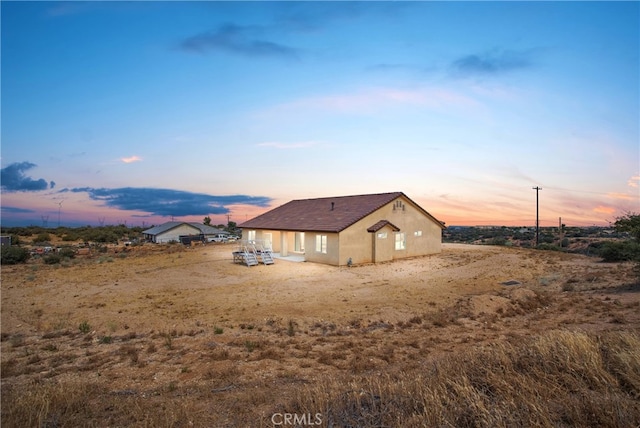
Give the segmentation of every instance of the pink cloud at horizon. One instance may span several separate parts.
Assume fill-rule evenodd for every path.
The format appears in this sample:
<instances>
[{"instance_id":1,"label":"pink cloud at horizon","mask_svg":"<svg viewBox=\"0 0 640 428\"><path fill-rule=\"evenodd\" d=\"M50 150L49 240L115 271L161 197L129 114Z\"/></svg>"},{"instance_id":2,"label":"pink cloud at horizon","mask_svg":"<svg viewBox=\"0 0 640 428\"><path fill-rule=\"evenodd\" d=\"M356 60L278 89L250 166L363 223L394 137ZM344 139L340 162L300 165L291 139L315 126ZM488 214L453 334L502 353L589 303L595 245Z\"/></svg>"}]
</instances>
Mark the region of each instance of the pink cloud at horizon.
<instances>
[{"instance_id":1,"label":"pink cloud at horizon","mask_svg":"<svg viewBox=\"0 0 640 428\"><path fill-rule=\"evenodd\" d=\"M125 157L121 158L120 160L124 163L131 163L138 162L142 161L142 158L138 156L134 155L135 156Z\"/></svg>"}]
</instances>

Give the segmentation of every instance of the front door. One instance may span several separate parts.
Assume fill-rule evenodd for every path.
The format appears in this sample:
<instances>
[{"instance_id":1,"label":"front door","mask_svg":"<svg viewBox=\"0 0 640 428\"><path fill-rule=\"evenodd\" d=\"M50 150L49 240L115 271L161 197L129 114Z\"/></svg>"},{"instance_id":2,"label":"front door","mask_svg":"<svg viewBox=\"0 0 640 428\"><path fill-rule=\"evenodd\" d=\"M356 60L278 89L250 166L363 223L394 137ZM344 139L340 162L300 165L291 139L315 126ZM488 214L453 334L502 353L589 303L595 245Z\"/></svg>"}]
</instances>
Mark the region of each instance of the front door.
<instances>
[{"instance_id":1,"label":"front door","mask_svg":"<svg viewBox=\"0 0 640 428\"><path fill-rule=\"evenodd\" d=\"M393 259L394 235L388 227L384 227L378 231L373 234L373 259L374 263L389 261Z\"/></svg>"}]
</instances>

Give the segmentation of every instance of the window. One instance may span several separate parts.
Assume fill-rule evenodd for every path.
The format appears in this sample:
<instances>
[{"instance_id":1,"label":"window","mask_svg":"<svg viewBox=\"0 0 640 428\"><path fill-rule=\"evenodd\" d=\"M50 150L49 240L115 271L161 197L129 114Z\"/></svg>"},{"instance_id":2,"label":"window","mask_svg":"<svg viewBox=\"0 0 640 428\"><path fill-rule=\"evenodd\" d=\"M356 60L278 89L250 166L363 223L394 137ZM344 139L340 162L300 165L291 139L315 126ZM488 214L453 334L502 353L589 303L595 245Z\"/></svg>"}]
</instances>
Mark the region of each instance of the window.
<instances>
[{"instance_id":1,"label":"window","mask_svg":"<svg viewBox=\"0 0 640 428\"><path fill-rule=\"evenodd\" d=\"M381 232L377 234L378 239L386 239L387 237L387 233L385 232Z\"/></svg>"},{"instance_id":2,"label":"window","mask_svg":"<svg viewBox=\"0 0 640 428\"><path fill-rule=\"evenodd\" d=\"M294 236L294 251L299 252L304 252L304 232L296 232Z\"/></svg>"},{"instance_id":3,"label":"window","mask_svg":"<svg viewBox=\"0 0 640 428\"><path fill-rule=\"evenodd\" d=\"M399 232L395 234L395 250L403 250L406 248L405 235L403 232Z\"/></svg>"},{"instance_id":4,"label":"window","mask_svg":"<svg viewBox=\"0 0 640 428\"><path fill-rule=\"evenodd\" d=\"M250 242L255 242L256 236L256 231L254 230L250 230L248 231L247 240Z\"/></svg>"},{"instance_id":5,"label":"window","mask_svg":"<svg viewBox=\"0 0 640 428\"><path fill-rule=\"evenodd\" d=\"M266 251L267 250L272 251L272 233L263 233L263 245Z\"/></svg>"},{"instance_id":6,"label":"window","mask_svg":"<svg viewBox=\"0 0 640 428\"><path fill-rule=\"evenodd\" d=\"M327 235L316 235L316 252L318 252L326 254L327 252Z\"/></svg>"},{"instance_id":7,"label":"window","mask_svg":"<svg viewBox=\"0 0 640 428\"><path fill-rule=\"evenodd\" d=\"M423 236L422 235L422 231L420 230L414 232L414 236L419 237Z\"/></svg>"}]
</instances>

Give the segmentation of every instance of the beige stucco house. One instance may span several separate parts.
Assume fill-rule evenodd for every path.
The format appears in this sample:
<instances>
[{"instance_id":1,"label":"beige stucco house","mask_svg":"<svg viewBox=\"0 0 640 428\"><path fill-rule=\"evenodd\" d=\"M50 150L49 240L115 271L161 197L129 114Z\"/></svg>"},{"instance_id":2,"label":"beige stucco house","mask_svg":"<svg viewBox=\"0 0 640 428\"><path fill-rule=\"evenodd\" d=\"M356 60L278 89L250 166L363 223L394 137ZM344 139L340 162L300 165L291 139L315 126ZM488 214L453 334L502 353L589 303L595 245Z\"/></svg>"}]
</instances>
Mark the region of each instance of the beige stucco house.
<instances>
[{"instance_id":1,"label":"beige stucco house","mask_svg":"<svg viewBox=\"0 0 640 428\"><path fill-rule=\"evenodd\" d=\"M349 264L374 263L441 252L442 231L446 226L401 192L388 193L294 200L239 225L243 230L243 239L260 242L282 256L301 255L307 261L341 266Z\"/></svg>"}]
</instances>

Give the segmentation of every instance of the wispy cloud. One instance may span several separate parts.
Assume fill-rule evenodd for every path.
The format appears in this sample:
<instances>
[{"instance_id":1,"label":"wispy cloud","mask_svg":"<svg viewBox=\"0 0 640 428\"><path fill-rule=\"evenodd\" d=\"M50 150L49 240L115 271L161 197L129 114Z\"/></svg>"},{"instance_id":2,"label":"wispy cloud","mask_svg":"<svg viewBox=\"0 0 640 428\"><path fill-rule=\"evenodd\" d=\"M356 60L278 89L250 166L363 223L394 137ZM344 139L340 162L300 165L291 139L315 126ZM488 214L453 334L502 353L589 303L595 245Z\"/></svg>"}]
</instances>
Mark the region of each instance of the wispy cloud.
<instances>
[{"instance_id":1,"label":"wispy cloud","mask_svg":"<svg viewBox=\"0 0 640 428\"><path fill-rule=\"evenodd\" d=\"M598 205L597 207L593 208L593 211L600 214L612 214L616 212L616 208L602 205Z\"/></svg>"},{"instance_id":2,"label":"wispy cloud","mask_svg":"<svg viewBox=\"0 0 640 428\"><path fill-rule=\"evenodd\" d=\"M226 214L230 212L228 205L241 204L262 207L267 207L271 201L270 197L239 195L218 196L170 189L146 188L97 188L85 187L83 188L64 189L59 192L87 193L90 199L103 202L106 206L129 211L138 211L161 216L182 216L220 214Z\"/></svg>"},{"instance_id":3,"label":"wispy cloud","mask_svg":"<svg viewBox=\"0 0 640 428\"><path fill-rule=\"evenodd\" d=\"M0 170L0 174L1 188L6 192L31 191L40 191L54 188L56 183L52 181L47 182L44 178L34 179L25 175L25 172L37 166L37 165L26 161L24 162L14 163Z\"/></svg>"},{"instance_id":4,"label":"wispy cloud","mask_svg":"<svg viewBox=\"0 0 640 428\"><path fill-rule=\"evenodd\" d=\"M635 197L631 195L623 193L612 192L607 194L608 197L613 199L626 200L631 200L638 199L637 195L636 197Z\"/></svg>"},{"instance_id":5,"label":"wispy cloud","mask_svg":"<svg viewBox=\"0 0 640 428\"><path fill-rule=\"evenodd\" d=\"M640 175L638 175L631 177L628 181L627 185L634 188L638 188L639 187L640 179Z\"/></svg>"},{"instance_id":6,"label":"wispy cloud","mask_svg":"<svg viewBox=\"0 0 640 428\"><path fill-rule=\"evenodd\" d=\"M33 213L36 211L32 209L20 208L21 207L4 206L4 205L0 207L0 210L6 213L16 214L27 213Z\"/></svg>"},{"instance_id":7,"label":"wispy cloud","mask_svg":"<svg viewBox=\"0 0 640 428\"><path fill-rule=\"evenodd\" d=\"M517 51L496 49L488 52L471 54L463 56L453 61L450 66L452 75L456 77L463 77L479 75L495 75L522 69L525 69L533 66L531 51Z\"/></svg>"},{"instance_id":8,"label":"wispy cloud","mask_svg":"<svg viewBox=\"0 0 640 428\"><path fill-rule=\"evenodd\" d=\"M265 142L257 144L257 146L262 147L267 147L286 150L289 149L298 149L309 148L317 145L318 143L314 141L308 141L306 142L287 143L277 142Z\"/></svg>"},{"instance_id":9,"label":"wispy cloud","mask_svg":"<svg viewBox=\"0 0 640 428\"><path fill-rule=\"evenodd\" d=\"M138 156L134 155L135 156L128 157L124 157L120 159L123 162L128 164L129 163L139 162L142 161L142 158Z\"/></svg>"},{"instance_id":10,"label":"wispy cloud","mask_svg":"<svg viewBox=\"0 0 640 428\"><path fill-rule=\"evenodd\" d=\"M340 94L333 94L304 98L276 106L275 110L299 111L303 109L313 109L344 113L367 113L390 108L404 106L435 108L456 106L457 107L476 107L480 104L474 99L456 91L442 88L423 88L410 89L390 88L367 88L357 91Z\"/></svg>"},{"instance_id":11,"label":"wispy cloud","mask_svg":"<svg viewBox=\"0 0 640 428\"><path fill-rule=\"evenodd\" d=\"M284 59L299 59L299 51L292 47L261 38L264 31L263 27L255 26L241 26L233 24L225 24L214 30L205 32L186 38L180 42L179 46L183 51L200 53L213 52L225 52L253 57L272 57Z\"/></svg>"}]
</instances>

